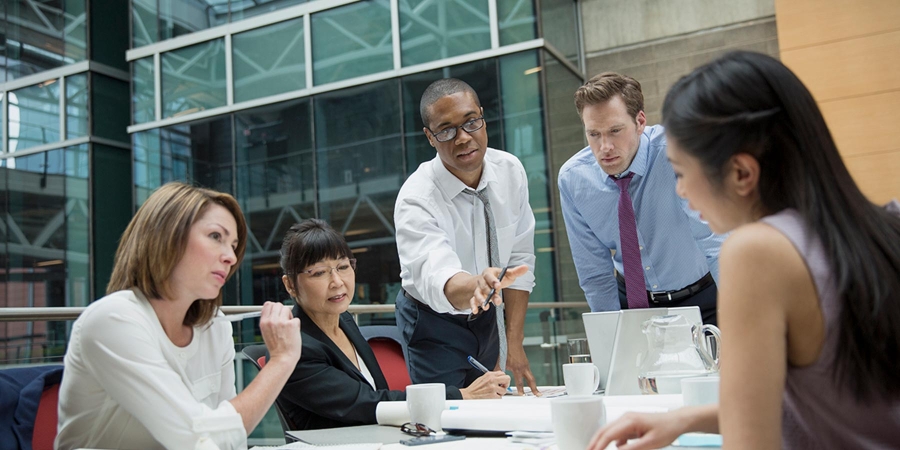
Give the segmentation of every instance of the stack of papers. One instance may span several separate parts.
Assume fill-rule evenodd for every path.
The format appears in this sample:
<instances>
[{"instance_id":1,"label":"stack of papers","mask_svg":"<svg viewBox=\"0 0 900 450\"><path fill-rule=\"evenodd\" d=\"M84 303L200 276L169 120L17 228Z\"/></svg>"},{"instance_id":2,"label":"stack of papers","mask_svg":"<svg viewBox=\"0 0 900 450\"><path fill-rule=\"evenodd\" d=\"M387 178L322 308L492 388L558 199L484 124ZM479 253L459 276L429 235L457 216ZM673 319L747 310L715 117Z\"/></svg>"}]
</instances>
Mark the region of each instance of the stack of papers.
<instances>
[{"instance_id":1,"label":"stack of papers","mask_svg":"<svg viewBox=\"0 0 900 450\"><path fill-rule=\"evenodd\" d=\"M255 446L250 449L253 450L287 450L327 448L329 450L378 450L382 448L382 443L376 443L352 444L334 445L318 446L300 442L295 442L278 446Z\"/></svg>"},{"instance_id":2,"label":"stack of papers","mask_svg":"<svg viewBox=\"0 0 900 450\"><path fill-rule=\"evenodd\" d=\"M550 432L513 431L506 433L507 441L511 443L517 443L526 444L534 446L540 446L547 444L554 443L556 440L554 433Z\"/></svg>"}]
</instances>

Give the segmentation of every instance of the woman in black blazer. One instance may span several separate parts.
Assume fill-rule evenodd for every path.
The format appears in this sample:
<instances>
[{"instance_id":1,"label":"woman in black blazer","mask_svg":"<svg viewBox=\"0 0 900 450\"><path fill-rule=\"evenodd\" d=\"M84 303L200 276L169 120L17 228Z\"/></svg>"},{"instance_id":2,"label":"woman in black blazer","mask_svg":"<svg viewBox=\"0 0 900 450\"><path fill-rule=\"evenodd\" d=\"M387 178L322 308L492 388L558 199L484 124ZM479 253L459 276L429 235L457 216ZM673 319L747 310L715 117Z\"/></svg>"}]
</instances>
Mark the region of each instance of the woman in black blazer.
<instances>
[{"instance_id":1,"label":"woman in black blazer","mask_svg":"<svg viewBox=\"0 0 900 450\"><path fill-rule=\"evenodd\" d=\"M300 319L303 347L300 360L277 400L290 423L299 430L329 428L376 423L375 409L379 401L405 401L405 392L390 390L373 353L347 309L352 299L355 286L355 260L343 237L325 222L317 219L308 219L291 227L284 239L281 251L281 266L284 272L282 280L287 291L296 302L293 312ZM447 399L500 398L511 381L508 375L498 371L487 373L462 390L447 385Z\"/></svg>"}]
</instances>

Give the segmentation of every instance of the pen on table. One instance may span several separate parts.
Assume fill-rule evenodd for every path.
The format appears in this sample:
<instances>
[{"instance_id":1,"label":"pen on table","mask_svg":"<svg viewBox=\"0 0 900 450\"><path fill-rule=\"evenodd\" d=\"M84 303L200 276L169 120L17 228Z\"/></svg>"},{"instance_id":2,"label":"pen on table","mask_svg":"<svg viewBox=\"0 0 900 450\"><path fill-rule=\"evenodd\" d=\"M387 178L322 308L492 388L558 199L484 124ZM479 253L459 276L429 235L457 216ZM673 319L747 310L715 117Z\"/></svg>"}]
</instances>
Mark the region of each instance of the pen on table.
<instances>
[{"instance_id":1,"label":"pen on table","mask_svg":"<svg viewBox=\"0 0 900 450\"><path fill-rule=\"evenodd\" d=\"M483 373L486 373L490 371L486 368L486 367L473 357L468 355L467 360L473 367L477 369ZM506 388L508 392L513 392L513 390L511 386Z\"/></svg>"},{"instance_id":2,"label":"pen on table","mask_svg":"<svg viewBox=\"0 0 900 450\"><path fill-rule=\"evenodd\" d=\"M495 294L497 289L492 287L486 299L481 306L481 310L485 310L486 307ZM498 282L502 282L503 279L507 271L508 267L504 267L501 271L498 277Z\"/></svg>"},{"instance_id":3,"label":"pen on table","mask_svg":"<svg viewBox=\"0 0 900 450\"><path fill-rule=\"evenodd\" d=\"M257 317L261 316L261 311L237 314L230 315L218 316L213 319L214 322L223 321L236 322L244 319Z\"/></svg>"}]
</instances>

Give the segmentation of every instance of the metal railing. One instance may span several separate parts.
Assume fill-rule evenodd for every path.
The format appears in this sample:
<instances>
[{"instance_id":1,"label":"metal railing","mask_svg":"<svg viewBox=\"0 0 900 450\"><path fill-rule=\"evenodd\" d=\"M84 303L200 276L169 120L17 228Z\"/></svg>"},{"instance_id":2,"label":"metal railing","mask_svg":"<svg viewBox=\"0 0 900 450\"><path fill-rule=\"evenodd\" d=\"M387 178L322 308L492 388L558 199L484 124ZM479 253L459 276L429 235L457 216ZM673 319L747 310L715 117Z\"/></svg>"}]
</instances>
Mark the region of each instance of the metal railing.
<instances>
[{"instance_id":1,"label":"metal railing","mask_svg":"<svg viewBox=\"0 0 900 450\"><path fill-rule=\"evenodd\" d=\"M87 307L6 307L0 309L0 322L60 321L76 320ZM383 304L381 305L350 305L348 310L357 321L360 315L380 313L393 313L395 309L395 304ZM536 309L547 310L577 308L588 308L588 304L584 302L530 302L527 309ZM221 309L225 315L261 311L262 305L246 305L244 306L222 306Z\"/></svg>"}]
</instances>

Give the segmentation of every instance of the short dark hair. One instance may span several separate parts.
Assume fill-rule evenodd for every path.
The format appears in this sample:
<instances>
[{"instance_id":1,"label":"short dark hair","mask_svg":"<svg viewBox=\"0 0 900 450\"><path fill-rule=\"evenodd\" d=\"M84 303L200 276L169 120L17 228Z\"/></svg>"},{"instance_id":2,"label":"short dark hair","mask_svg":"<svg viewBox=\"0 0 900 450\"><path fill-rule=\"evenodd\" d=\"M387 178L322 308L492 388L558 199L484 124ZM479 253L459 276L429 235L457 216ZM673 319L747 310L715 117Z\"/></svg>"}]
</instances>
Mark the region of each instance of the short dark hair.
<instances>
[{"instance_id":1,"label":"short dark hair","mask_svg":"<svg viewBox=\"0 0 900 450\"><path fill-rule=\"evenodd\" d=\"M586 106L604 103L609 101L617 95L622 97L629 115L634 118L644 109L644 100L640 83L633 78L613 72L604 72L593 77L576 90L574 97L577 112L580 116Z\"/></svg>"},{"instance_id":2,"label":"short dark hair","mask_svg":"<svg viewBox=\"0 0 900 450\"><path fill-rule=\"evenodd\" d=\"M834 380L860 399L900 399L900 384L896 384L897 362L900 357L900 279L897 274L900 263L900 219L871 203L859 189L843 162L815 99L795 74L778 60L763 54L741 51L730 53L699 68L676 82L666 96L662 111L666 134L687 153L698 159L711 182L721 183L725 167L734 155L742 153L752 155L760 165L758 188L763 209L768 215L790 207L799 213L808 229L815 230L832 270L830 281L834 282L841 309L837 325L837 349L832 365Z\"/></svg>"},{"instance_id":3,"label":"short dark hair","mask_svg":"<svg viewBox=\"0 0 900 450\"><path fill-rule=\"evenodd\" d=\"M420 113L424 126L430 129L430 125L429 108L437 101L443 97L461 92L468 92L473 98L477 106L481 107L480 101L477 94L471 86L464 81L454 78L446 78L435 81L427 87L422 96L420 102Z\"/></svg>"},{"instance_id":4,"label":"short dark hair","mask_svg":"<svg viewBox=\"0 0 900 450\"><path fill-rule=\"evenodd\" d=\"M291 226L284 237L280 253L280 264L283 271L290 281L292 287L297 288L294 285L296 277L302 269L327 258L335 259L352 258L352 252L342 235L335 230L325 221L318 219L307 219Z\"/></svg>"}]
</instances>

